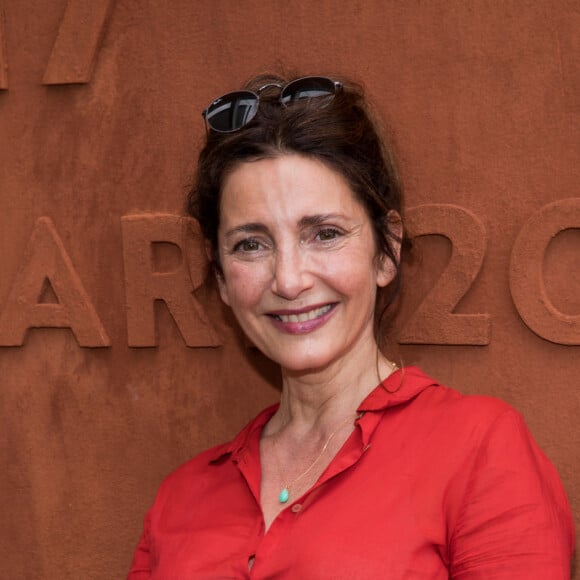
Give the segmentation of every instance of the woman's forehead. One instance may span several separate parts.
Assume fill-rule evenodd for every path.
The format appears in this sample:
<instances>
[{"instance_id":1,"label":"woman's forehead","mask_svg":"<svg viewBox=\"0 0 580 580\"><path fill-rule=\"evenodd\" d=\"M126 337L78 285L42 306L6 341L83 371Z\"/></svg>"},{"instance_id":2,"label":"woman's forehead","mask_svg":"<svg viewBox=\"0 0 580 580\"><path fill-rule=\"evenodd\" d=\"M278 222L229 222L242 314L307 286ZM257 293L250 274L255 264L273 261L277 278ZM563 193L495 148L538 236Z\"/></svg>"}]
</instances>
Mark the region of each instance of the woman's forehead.
<instances>
[{"instance_id":1,"label":"woman's forehead","mask_svg":"<svg viewBox=\"0 0 580 580\"><path fill-rule=\"evenodd\" d=\"M222 219L256 216L263 220L270 218L284 218L296 221L327 214L357 214L364 210L356 198L345 178L339 173L318 160L298 155L285 155L277 157L270 158L239 164L229 173L223 184L220 211Z\"/></svg>"}]
</instances>

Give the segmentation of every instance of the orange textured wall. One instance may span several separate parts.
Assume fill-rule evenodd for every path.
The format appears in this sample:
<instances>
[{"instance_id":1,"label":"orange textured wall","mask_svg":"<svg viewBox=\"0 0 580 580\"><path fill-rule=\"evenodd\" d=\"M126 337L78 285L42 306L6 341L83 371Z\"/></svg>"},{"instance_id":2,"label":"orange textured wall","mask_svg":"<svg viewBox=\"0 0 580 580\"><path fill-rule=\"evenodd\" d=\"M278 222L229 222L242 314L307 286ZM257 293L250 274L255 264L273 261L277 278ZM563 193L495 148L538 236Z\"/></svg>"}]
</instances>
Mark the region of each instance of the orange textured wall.
<instances>
[{"instance_id":1,"label":"orange textured wall","mask_svg":"<svg viewBox=\"0 0 580 580\"><path fill-rule=\"evenodd\" d=\"M340 72L362 80L393 132L410 209L409 222L422 255L410 269L400 323L402 357L464 392L486 393L506 399L523 413L537 440L558 467L577 517L580 512L580 239L579 46L580 15L577 2L455 0L274 2L219 0L91 0L0 0L0 411L1 495L0 558L5 579L121 579L127 570L144 514L163 476L197 452L232 435L258 410L276 398L277 371L245 343L210 285L204 284L205 264L196 225L178 217L204 130L199 111L216 96L238 87L248 75L281 67L314 74Z\"/></svg>"}]
</instances>

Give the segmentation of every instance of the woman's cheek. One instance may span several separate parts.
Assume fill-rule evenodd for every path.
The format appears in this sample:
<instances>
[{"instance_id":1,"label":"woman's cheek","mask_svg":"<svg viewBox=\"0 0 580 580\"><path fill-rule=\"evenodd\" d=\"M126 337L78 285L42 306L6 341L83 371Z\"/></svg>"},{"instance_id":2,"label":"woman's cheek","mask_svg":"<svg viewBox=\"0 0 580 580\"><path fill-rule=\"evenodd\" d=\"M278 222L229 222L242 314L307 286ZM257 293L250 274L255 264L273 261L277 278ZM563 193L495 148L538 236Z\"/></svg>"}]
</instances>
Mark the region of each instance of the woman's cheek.
<instances>
[{"instance_id":1,"label":"woman's cheek","mask_svg":"<svg viewBox=\"0 0 580 580\"><path fill-rule=\"evenodd\" d=\"M249 304L261 295L268 280L268 271L267 267L264 263L254 262L244 262L239 261L228 264L225 274L225 284L230 301L228 305L233 306L233 303L240 304Z\"/></svg>"}]
</instances>

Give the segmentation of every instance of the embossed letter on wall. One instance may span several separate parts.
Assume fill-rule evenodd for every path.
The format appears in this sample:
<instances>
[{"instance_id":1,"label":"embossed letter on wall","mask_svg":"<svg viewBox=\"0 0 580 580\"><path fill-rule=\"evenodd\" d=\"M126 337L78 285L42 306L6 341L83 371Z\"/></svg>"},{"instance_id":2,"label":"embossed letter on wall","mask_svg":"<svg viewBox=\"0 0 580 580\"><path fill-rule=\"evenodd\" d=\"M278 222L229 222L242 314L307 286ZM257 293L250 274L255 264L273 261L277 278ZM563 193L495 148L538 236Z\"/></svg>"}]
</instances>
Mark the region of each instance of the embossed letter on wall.
<instances>
[{"instance_id":1,"label":"embossed letter on wall","mask_svg":"<svg viewBox=\"0 0 580 580\"><path fill-rule=\"evenodd\" d=\"M165 302L179 329L187 346L220 346L220 340L192 293L204 283L206 264L199 226L194 220L174 215L154 214L150 215L131 215L122 217L123 247L125 274L128 344L133 347L152 347L158 344L155 331L154 303L157 299ZM154 244L170 243L180 250L181 260L176 269L169 271L155 271L153 256ZM184 255L189 260L189 268L185 260Z\"/></svg>"},{"instance_id":2,"label":"embossed letter on wall","mask_svg":"<svg viewBox=\"0 0 580 580\"><path fill-rule=\"evenodd\" d=\"M115 0L69 0L66 7L59 29L57 38L54 45L44 74L43 83L48 85L61 84L86 83L90 81L107 20Z\"/></svg>"},{"instance_id":3,"label":"embossed letter on wall","mask_svg":"<svg viewBox=\"0 0 580 580\"><path fill-rule=\"evenodd\" d=\"M24 342L27 330L34 327L70 328L80 345L86 347L104 347L110 345L110 341L57 232L49 217L41 217L37 221L24 255L21 267L15 278L7 301L0 316L0 346L21 346ZM58 303L45 303L40 300L49 285L56 297Z\"/></svg>"}]
</instances>

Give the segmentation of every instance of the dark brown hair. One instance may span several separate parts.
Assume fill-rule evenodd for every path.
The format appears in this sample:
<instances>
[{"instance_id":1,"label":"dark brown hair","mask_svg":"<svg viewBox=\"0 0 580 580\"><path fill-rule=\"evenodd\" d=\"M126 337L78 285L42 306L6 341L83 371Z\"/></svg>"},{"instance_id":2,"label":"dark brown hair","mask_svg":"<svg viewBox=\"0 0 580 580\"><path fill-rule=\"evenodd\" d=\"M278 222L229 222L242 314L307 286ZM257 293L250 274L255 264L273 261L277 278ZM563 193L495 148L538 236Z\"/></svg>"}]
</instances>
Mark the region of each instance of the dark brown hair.
<instances>
[{"instance_id":1,"label":"dark brown hair","mask_svg":"<svg viewBox=\"0 0 580 580\"><path fill-rule=\"evenodd\" d=\"M198 220L203 233L210 244L214 271L221 273L218 249L218 231L220 220L220 194L225 177L239 164L287 154L297 154L318 160L343 176L349 184L359 202L364 206L371 221L377 246L377 257L385 255L394 263L398 272L386 292L379 292L376 308L376 331L385 312L400 289L400 262L394 249L397 243L401 243L403 252L410 246L405 234L401 240L392 230L393 222L399 223L403 212L402 192L390 149L380 134L360 86L341 78L343 89L331 100L315 99L300 101L285 108L278 102L279 88L261 92L259 110L252 121L236 132L225 134L208 131L206 142L200 154L194 184L187 198L187 213ZM262 75L249 80L243 88L255 91L259 88L270 83L285 85L289 80L273 75Z\"/></svg>"}]
</instances>

